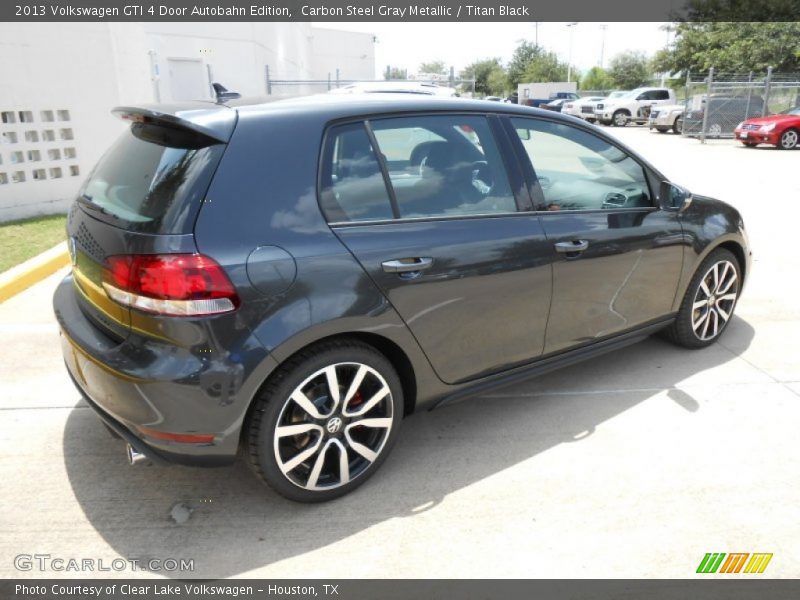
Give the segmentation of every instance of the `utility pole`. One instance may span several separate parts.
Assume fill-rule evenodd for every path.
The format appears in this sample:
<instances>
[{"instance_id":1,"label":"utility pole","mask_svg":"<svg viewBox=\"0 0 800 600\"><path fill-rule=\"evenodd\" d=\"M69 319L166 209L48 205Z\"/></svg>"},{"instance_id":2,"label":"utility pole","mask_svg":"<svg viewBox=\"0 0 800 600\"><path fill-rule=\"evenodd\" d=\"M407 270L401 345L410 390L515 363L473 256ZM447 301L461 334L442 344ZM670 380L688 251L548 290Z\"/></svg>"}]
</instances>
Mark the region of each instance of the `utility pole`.
<instances>
[{"instance_id":1,"label":"utility pole","mask_svg":"<svg viewBox=\"0 0 800 600\"><path fill-rule=\"evenodd\" d=\"M602 32L601 35L601 40L600 61L600 69L604 68L604 48L606 33L608 26L607 24L602 24L599 26Z\"/></svg>"},{"instance_id":2,"label":"utility pole","mask_svg":"<svg viewBox=\"0 0 800 600\"><path fill-rule=\"evenodd\" d=\"M568 72L567 83L571 82L571 77L572 63L571 65L572 57L572 41L573 37L572 35L573 27L579 23L575 22L572 22L565 25L569 30L569 41L568 64Z\"/></svg>"}]
</instances>

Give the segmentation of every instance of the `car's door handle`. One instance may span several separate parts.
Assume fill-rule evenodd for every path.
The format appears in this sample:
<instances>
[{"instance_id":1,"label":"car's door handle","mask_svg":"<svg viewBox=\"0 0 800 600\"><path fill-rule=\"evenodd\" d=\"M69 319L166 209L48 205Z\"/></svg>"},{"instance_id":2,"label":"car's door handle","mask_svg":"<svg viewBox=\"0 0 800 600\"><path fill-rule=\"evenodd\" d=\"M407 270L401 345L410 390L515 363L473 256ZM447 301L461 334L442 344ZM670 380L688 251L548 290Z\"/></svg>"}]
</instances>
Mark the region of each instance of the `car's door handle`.
<instances>
[{"instance_id":1,"label":"car's door handle","mask_svg":"<svg viewBox=\"0 0 800 600\"><path fill-rule=\"evenodd\" d=\"M559 242L554 245L556 252L566 254L569 256L571 254L576 255L583 252L589 248L589 242L585 240L572 240L574 241Z\"/></svg>"},{"instance_id":2,"label":"car's door handle","mask_svg":"<svg viewBox=\"0 0 800 600\"><path fill-rule=\"evenodd\" d=\"M423 271L429 268L433 265L433 258L427 257L413 257L409 258L404 258L389 260L382 262L382 268L387 273L407 273Z\"/></svg>"}]
</instances>

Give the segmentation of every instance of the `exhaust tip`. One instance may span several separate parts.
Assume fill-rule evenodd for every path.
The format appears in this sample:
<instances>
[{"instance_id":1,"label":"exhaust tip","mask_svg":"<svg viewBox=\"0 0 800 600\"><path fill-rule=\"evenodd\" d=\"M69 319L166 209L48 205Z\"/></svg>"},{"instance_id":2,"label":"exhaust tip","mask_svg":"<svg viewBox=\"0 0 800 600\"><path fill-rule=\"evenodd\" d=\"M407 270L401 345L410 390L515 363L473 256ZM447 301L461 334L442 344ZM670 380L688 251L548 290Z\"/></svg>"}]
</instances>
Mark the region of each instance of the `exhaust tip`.
<instances>
[{"instance_id":1,"label":"exhaust tip","mask_svg":"<svg viewBox=\"0 0 800 600\"><path fill-rule=\"evenodd\" d=\"M132 466L138 466L146 464L150 462L148 458L145 454L139 452L133 448L130 444L126 444L126 453L129 465Z\"/></svg>"}]
</instances>

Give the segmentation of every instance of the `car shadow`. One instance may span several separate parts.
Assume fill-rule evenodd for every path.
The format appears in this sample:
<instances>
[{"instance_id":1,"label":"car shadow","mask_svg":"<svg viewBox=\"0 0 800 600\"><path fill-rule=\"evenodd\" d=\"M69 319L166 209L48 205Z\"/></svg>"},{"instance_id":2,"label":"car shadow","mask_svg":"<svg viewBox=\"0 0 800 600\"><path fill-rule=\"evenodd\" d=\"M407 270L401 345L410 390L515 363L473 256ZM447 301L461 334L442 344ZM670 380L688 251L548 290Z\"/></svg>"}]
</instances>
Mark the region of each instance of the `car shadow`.
<instances>
[{"instance_id":1,"label":"car shadow","mask_svg":"<svg viewBox=\"0 0 800 600\"><path fill-rule=\"evenodd\" d=\"M392 455L371 480L354 492L333 502L309 506L286 501L257 480L241 460L231 467L209 469L182 467L129 467L121 440L113 439L88 407L72 409L64 430L63 453L68 477L76 498L90 523L120 557L141 559L193 558L194 572L159 572L168 577L220 578L234 576L322 548L389 520L411 516L437 505L450 494L562 444L579 444L605 422L665 390L668 398L690 415L702 409L688 391L676 387L697 373L731 362L749 346L755 332L747 322L735 316L720 343L699 351L686 351L655 337L616 352L520 384L493 391L435 411L409 416Z\"/></svg>"}]
</instances>

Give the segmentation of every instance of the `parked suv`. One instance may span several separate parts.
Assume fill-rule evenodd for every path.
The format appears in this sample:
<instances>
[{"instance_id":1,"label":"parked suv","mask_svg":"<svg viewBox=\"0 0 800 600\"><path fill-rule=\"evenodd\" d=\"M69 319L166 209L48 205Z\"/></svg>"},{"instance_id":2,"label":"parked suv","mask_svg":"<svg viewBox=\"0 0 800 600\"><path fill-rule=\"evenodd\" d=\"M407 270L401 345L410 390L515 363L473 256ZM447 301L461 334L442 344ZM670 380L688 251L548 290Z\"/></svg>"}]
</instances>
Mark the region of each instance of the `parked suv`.
<instances>
[{"instance_id":1,"label":"parked suv","mask_svg":"<svg viewBox=\"0 0 800 600\"><path fill-rule=\"evenodd\" d=\"M596 104L595 112L598 122L607 125L624 126L631 122L639 124L646 123L649 117L651 107L663 104L675 104L675 94L673 90L668 88L650 88L645 87L635 89L625 95Z\"/></svg>"},{"instance_id":2,"label":"parked suv","mask_svg":"<svg viewBox=\"0 0 800 600\"><path fill-rule=\"evenodd\" d=\"M411 95L367 94L317 97L264 104L194 104L114 109L130 125L88 177L69 212L67 230L73 270L55 290L54 303L68 372L88 404L127 445L130 463L228 464L241 454L255 473L281 494L298 501L325 501L353 490L377 470L396 441L405 414L438 407L469 394L617 349L659 331L686 348L702 348L718 340L729 324L751 262L740 213L720 201L689 194L620 142L571 117L510 104Z\"/></svg>"}]
</instances>

